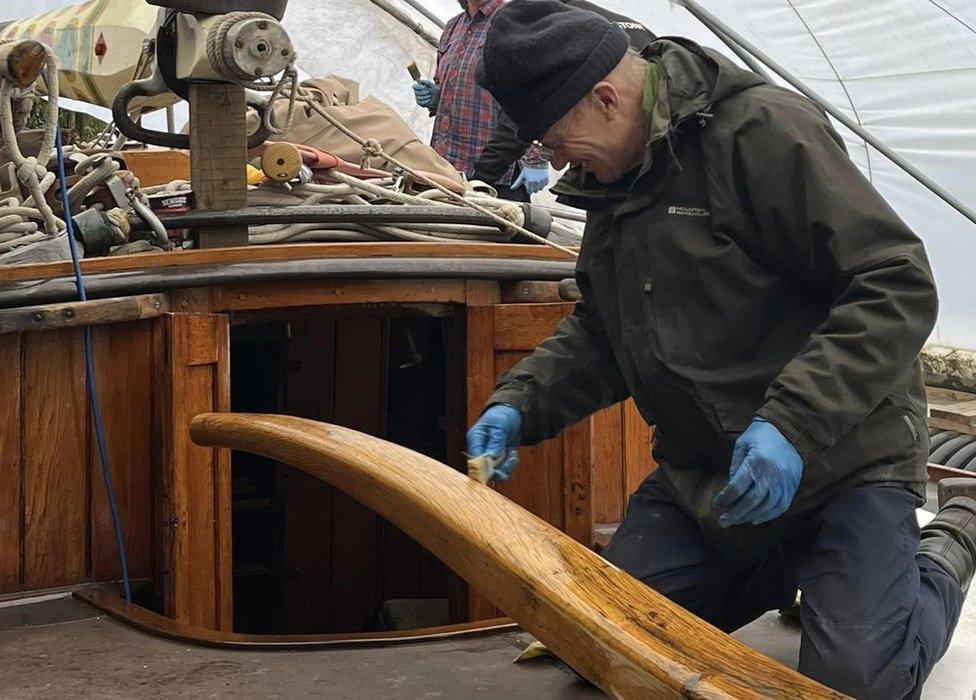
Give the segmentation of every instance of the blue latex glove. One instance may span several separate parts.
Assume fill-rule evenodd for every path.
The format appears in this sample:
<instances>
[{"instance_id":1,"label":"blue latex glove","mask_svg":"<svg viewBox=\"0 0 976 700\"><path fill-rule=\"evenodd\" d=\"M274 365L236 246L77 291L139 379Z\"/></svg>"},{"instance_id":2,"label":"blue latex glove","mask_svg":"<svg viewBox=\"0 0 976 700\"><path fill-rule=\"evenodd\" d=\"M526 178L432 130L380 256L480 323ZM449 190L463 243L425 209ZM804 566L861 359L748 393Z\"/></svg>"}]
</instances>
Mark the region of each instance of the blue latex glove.
<instances>
[{"instance_id":1,"label":"blue latex glove","mask_svg":"<svg viewBox=\"0 0 976 700\"><path fill-rule=\"evenodd\" d=\"M435 110L439 101L440 93L440 89L432 80L424 78L418 81L413 84L413 89L415 93L415 99L418 105L427 108L431 110Z\"/></svg>"},{"instance_id":2,"label":"blue latex glove","mask_svg":"<svg viewBox=\"0 0 976 700\"><path fill-rule=\"evenodd\" d=\"M713 504L716 509L722 512L718 522L721 527L750 523L755 525L775 519L784 513L792 503L800 484L803 468L803 460L795 448L774 425L757 416L740 436L734 445L728 485L716 495Z\"/></svg>"},{"instance_id":3,"label":"blue latex glove","mask_svg":"<svg viewBox=\"0 0 976 700\"><path fill-rule=\"evenodd\" d=\"M493 472L491 479L494 481L507 482L517 464L517 449L519 442L519 436L522 420L520 411L507 404L496 404L489 407L467 433L468 456L477 457L487 453L503 460Z\"/></svg>"},{"instance_id":4,"label":"blue latex glove","mask_svg":"<svg viewBox=\"0 0 976 700\"><path fill-rule=\"evenodd\" d=\"M544 189L549 183L549 170L547 165L545 166L531 166L523 168L517 178L511 185L511 189L515 189L523 185L527 193L531 195Z\"/></svg>"}]
</instances>

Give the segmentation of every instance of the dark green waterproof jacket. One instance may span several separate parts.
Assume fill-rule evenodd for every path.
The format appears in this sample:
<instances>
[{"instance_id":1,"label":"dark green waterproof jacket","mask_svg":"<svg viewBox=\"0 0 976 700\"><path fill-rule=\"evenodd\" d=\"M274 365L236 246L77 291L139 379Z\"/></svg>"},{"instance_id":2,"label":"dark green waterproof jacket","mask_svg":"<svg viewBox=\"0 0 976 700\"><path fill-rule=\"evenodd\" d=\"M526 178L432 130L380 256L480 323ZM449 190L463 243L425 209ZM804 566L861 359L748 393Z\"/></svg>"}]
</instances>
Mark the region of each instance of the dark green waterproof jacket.
<instances>
[{"instance_id":1,"label":"dark green waterproof jacket","mask_svg":"<svg viewBox=\"0 0 976 700\"><path fill-rule=\"evenodd\" d=\"M841 139L818 106L798 94L770 85L711 51L679 38L653 42L642 54L665 70L672 123L665 142L650 149L642 167L608 187L573 169L557 185L562 201L589 211L576 277L583 298L551 337L500 379L490 402L514 404L523 414L522 443L532 444L552 436L596 410L632 396L645 419L656 426L654 448L662 483L714 541L760 551L776 541L794 520L816 508L840 485L883 481L922 489L928 450L924 389L917 356L934 325L938 301L924 247L849 159ZM757 414L771 422L792 442L804 460L803 478L790 511L773 523L720 530L711 499L727 483L733 442Z\"/></svg>"}]
</instances>

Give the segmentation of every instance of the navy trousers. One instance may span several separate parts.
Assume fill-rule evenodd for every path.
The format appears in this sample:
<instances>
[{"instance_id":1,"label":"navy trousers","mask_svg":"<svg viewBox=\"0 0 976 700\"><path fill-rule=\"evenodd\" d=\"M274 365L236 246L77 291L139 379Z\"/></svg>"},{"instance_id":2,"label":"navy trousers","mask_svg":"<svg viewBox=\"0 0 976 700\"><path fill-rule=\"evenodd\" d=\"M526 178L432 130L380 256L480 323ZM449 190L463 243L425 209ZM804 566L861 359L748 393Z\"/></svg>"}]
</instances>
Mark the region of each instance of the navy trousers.
<instances>
[{"instance_id":1,"label":"navy trousers","mask_svg":"<svg viewBox=\"0 0 976 700\"><path fill-rule=\"evenodd\" d=\"M863 485L842 489L826 505L785 536L777 548L759 561L732 560L708 542L694 520L669 498L652 474L630 498L626 516L604 553L605 558L696 615L729 633L769 611L791 605L796 589L802 590L799 672L856 698L882 699L917 698L930 671L947 648L961 610L964 594L948 573L930 559L916 556L919 534L915 511L921 500L912 491L896 486Z\"/></svg>"}]
</instances>

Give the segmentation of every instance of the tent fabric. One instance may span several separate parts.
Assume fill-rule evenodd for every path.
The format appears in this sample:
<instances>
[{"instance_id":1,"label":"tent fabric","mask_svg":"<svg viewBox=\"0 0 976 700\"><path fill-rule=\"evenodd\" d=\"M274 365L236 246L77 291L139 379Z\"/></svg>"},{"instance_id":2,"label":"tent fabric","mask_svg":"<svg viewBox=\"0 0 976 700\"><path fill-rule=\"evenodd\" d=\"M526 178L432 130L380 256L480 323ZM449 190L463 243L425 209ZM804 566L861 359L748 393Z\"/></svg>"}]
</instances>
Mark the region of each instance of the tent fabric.
<instances>
[{"instance_id":1,"label":"tent fabric","mask_svg":"<svg viewBox=\"0 0 976 700\"><path fill-rule=\"evenodd\" d=\"M965 0L699 0L702 5L965 204L976 210L976 4ZM973 321L976 292L976 226L848 130L839 126L854 161L904 220L923 238L927 246L940 293L940 315L931 343L976 350L976 325ZM665 0L596 0L601 6L638 19L659 35L677 34L732 55L729 49L677 2ZM454 0L420 0L445 20L460 9Z\"/></svg>"},{"instance_id":2,"label":"tent fabric","mask_svg":"<svg viewBox=\"0 0 976 700\"><path fill-rule=\"evenodd\" d=\"M971 208L976 208L976 6L968 0L698 0L705 7ZM298 65L305 76L343 75L359 81L363 96L371 95L393 106L422 139L428 139L433 120L414 104L406 64L415 59L424 75L432 75L436 50L370 0L290 0L284 21L299 53ZM902 218L925 240L939 287L941 311L931 343L976 350L976 325L971 301L976 295L976 226L842 127L852 157ZM675 0L595 0L606 8L638 19L660 35L682 35L730 55L730 51ZM69 0L7 0L0 4L0 20L30 16L73 3ZM445 21L461 10L456 0L415 0ZM389 0L437 34L438 28L402 0Z\"/></svg>"}]
</instances>

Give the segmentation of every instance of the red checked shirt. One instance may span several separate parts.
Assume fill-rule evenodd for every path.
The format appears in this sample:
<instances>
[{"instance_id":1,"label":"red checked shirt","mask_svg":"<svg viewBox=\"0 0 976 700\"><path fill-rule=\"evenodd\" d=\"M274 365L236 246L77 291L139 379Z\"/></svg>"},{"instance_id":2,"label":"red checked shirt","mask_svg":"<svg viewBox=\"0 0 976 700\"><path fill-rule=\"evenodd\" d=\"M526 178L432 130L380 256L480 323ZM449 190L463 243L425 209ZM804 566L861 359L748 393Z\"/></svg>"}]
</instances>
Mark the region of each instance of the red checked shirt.
<instances>
[{"instance_id":1,"label":"red checked shirt","mask_svg":"<svg viewBox=\"0 0 976 700\"><path fill-rule=\"evenodd\" d=\"M440 98L437 106L431 146L460 171L470 175L479 155L493 134L499 107L491 95L475 83L475 72L491 16L502 4L504 0L488 0L470 17L466 11L451 19L447 24L441 37L434 81L440 88ZM547 162L541 150L531 146L521 161L523 165L542 165ZM514 165L498 182L506 186L512 181L514 170Z\"/></svg>"}]
</instances>

